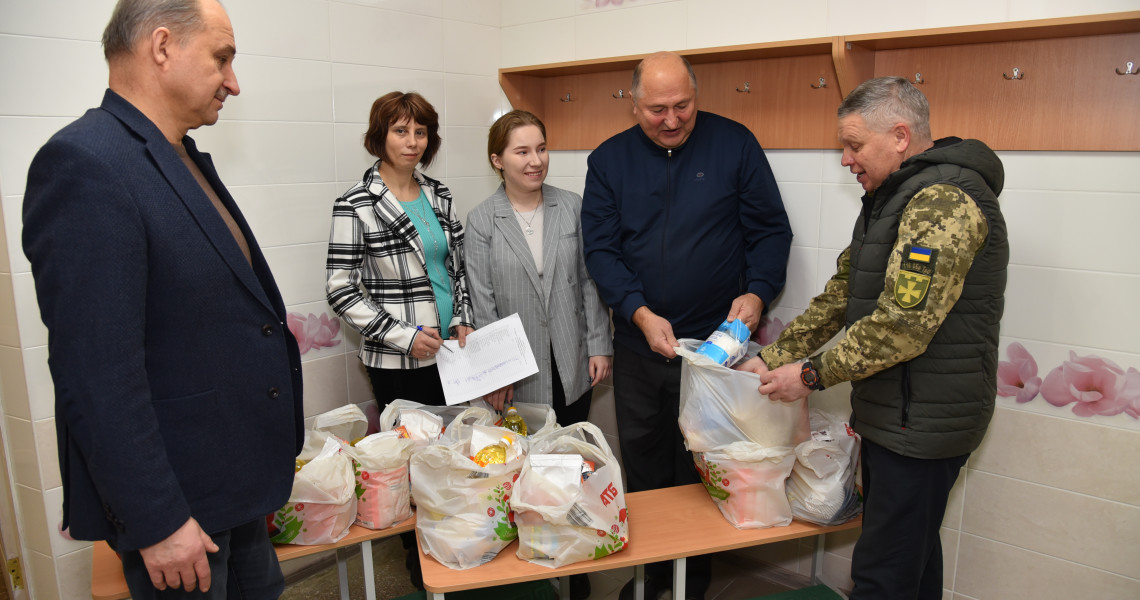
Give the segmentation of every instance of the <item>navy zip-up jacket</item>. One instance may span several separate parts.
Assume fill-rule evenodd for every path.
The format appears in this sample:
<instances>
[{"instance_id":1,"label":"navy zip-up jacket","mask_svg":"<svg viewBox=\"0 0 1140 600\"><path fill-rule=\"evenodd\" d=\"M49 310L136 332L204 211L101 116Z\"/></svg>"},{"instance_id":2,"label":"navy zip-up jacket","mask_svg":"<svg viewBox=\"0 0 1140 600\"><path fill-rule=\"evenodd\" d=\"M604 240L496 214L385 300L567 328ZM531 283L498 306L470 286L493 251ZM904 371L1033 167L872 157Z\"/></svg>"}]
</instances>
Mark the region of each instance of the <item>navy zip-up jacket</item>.
<instances>
[{"instance_id":1,"label":"navy zip-up jacket","mask_svg":"<svg viewBox=\"0 0 1140 600\"><path fill-rule=\"evenodd\" d=\"M725 319L735 298L748 291L757 294L767 308L784 287L792 233L771 168L755 136L743 125L712 113L698 112L693 132L683 145L670 151L656 145L637 125L610 138L590 154L581 217L586 265L605 301L614 311L615 341L645 356L654 356L640 330L630 321L634 312L643 305L670 322L676 337L704 339Z\"/></svg>"}]
</instances>

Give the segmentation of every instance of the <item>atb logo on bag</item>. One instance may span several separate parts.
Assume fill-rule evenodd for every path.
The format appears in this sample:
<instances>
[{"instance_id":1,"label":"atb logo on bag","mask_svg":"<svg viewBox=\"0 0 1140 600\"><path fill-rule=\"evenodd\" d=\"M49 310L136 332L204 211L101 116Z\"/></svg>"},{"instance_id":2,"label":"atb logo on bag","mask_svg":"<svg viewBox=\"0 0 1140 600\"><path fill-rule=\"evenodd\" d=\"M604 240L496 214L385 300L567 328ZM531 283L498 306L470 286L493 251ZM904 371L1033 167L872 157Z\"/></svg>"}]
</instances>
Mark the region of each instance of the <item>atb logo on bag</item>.
<instances>
[{"instance_id":1,"label":"atb logo on bag","mask_svg":"<svg viewBox=\"0 0 1140 600\"><path fill-rule=\"evenodd\" d=\"M612 482L610 482L599 496L604 506L609 506L609 504L617 498L618 492L616 488Z\"/></svg>"}]
</instances>

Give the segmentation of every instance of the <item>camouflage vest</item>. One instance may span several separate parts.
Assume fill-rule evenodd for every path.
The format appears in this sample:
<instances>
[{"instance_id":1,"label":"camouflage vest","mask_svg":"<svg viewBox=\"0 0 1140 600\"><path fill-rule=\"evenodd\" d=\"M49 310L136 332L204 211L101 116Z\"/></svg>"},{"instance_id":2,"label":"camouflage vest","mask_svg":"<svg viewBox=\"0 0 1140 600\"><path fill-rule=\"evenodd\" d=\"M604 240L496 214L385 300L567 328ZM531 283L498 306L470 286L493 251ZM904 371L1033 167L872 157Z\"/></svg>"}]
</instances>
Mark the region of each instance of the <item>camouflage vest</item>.
<instances>
[{"instance_id":1,"label":"camouflage vest","mask_svg":"<svg viewBox=\"0 0 1140 600\"><path fill-rule=\"evenodd\" d=\"M988 220L988 238L967 274L961 298L955 304L923 354L851 385L854 428L867 439L896 453L914 458L947 458L972 452L981 442L993 412L996 393L999 323L1003 312L1008 247L1005 223L993 192L977 172L957 165L911 162L889 176L871 199L864 197L864 210L852 234L847 327L875 310L877 299L884 289L886 266L897 237L900 215L913 196L925 187L943 182L963 189L979 206Z\"/></svg>"}]
</instances>

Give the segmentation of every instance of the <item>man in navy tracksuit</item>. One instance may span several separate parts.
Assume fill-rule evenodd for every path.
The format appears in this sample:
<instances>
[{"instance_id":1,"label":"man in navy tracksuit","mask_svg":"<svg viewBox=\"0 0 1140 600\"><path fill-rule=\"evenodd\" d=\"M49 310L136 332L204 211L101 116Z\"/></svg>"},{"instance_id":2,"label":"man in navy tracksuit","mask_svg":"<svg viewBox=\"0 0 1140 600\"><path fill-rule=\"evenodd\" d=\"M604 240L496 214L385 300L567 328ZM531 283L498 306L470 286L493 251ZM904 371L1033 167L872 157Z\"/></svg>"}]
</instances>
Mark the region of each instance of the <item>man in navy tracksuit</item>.
<instances>
[{"instance_id":1,"label":"man in navy tracksuit","mask_svg":"<svg viewBox=\"0 0 1140 600\"><path fill-rule=\"evenodd\" d=\"M637 66L633 79L633 110L639 124L608 139L590 155L581 218L586 265L605 301L612 308L615 330L614 385L619 441L630 492L698 482L699 477L677 426L681 364L674 350L679 337L705 339L724 319L741 319L755 332L763 311L783 289L792 234L776 183L759 142L745 126L711 113L697 111L697 83L688 62L674 53L655 53ZM690 557L685 597L702 598L709 581L709 557ZM653 600L669 581L669 562L648 567L647 598ZM632 585L626 585L621 598L632 597Z\"/></svg>"}]
</instances>

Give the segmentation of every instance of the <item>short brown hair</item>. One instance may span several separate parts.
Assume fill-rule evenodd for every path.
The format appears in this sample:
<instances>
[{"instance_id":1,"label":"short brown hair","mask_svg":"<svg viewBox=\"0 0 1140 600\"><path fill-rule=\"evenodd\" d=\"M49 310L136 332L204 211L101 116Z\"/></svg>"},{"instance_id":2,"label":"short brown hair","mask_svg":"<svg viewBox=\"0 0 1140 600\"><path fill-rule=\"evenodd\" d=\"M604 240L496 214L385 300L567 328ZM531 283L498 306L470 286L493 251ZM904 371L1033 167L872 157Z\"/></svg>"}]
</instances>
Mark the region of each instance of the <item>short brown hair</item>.
<instances>
[{"instance_id":1,"label":"short brown hair","mask_svg":"<svg viewBox=\"0 0 1140 600\"><path fill-rule=\"evenodd\" d=\"M524 110L514 110L503 115L490 127L488 139L488 160L495 172L502 178L502 172L497 169L491 159L491 154L502 156L506 149L511 132L520 127L530 125L538 127L544 139L546 138L546 130L542 121L534 114Z\"/></svg>"},{"instance_id":2,"label":"short brown hair","mask_svg":"<svg viewBox=\"0 0 1140 600\"><path fill-rule=\"evenodd\" d=\"M439 125L438 114L432 105L422 96L415 92L405 92L394 91L380 97L373 103L370 113L368 129L364 137L364 147L372 155L383 161L389 161L385 154L386 142L390 126L408 119L428 129L428 145L419 163L424 167L429 167L440 147L442 140L438 133Z\"/></svg>"}]
</instances>

